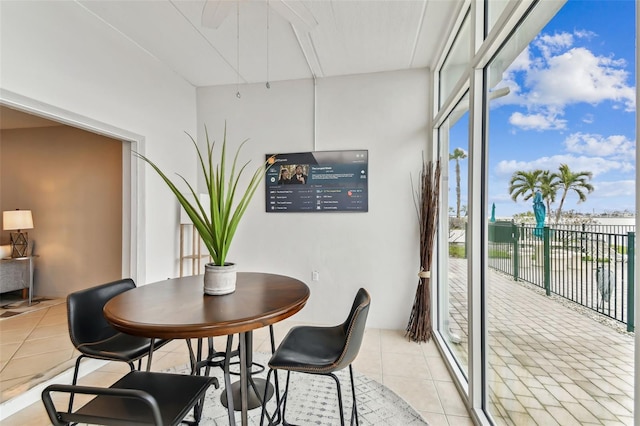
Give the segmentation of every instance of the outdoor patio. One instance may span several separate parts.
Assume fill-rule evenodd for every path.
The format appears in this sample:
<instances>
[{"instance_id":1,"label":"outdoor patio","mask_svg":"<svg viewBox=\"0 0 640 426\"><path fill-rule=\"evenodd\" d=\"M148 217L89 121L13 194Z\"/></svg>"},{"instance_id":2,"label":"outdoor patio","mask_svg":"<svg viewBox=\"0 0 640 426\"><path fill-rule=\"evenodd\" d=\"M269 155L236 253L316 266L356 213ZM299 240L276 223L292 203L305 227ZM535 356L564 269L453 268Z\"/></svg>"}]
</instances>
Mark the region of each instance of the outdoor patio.
<instances>
[{"instance_id":1,"label":"outdoor patio","mask_svg":"<svg viewBox=\"0 0 640 426\"><path fill-rule=\"evenodd\" d=\"M489 410L497 424L512 425L633 425L633 372L634 336L625 332L624 326L557 296L546 297L544 290L529 284L513 281L512 277L490 269L488 273L488 313L489 347L488 360ZM459 361L465 365L468 361L466 259L449 258L451 330L461 337L461 343L451 345Z\"/></svg>"}]
</instances>

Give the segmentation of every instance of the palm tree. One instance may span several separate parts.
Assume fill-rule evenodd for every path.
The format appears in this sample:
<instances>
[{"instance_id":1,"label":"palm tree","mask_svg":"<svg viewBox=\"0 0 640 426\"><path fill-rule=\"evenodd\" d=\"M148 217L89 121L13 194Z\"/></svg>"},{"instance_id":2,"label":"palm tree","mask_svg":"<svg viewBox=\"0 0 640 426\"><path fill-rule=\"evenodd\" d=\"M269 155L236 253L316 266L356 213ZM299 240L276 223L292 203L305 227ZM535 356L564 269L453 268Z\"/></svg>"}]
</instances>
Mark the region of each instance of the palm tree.
<instances>
[{"instance_id":1,"label":"palm tree","mask_svg":"<svg viewBox=\"0 0 640 426\"><path fill-rule=\"evenodd\" d=\"M449 160L455 160L456 164L455 168L456 174L456 218L460 218L461 212L461 194L460 171L460 166L459 161L468 157L464 150L460 148L455 148L453 153L449 155Z\"/></svg>"},{"instance_id":2,"label":"palm tree","mask_svg":"<svg viewBox=\"0 0 640 426\"><path fill-rule=\"evenodd\" d=\"M544 172L541 170L535 170L533 171L518 171L513 174L509 183L509 192L513 201L517 201L518 197L522 197L526 201L531 199L540 186L539 178Z\"/></svg>"},{"instance_id":3,"label":"palm tree","mask_svg":"<svg viewBox=\"0 0 640 426\"><path fill-rule=\"evenodd\" d=\"M574 173L570 171L568 164L561 164L559 168L558 181L559 179L558 185L563 191L559 206L556 213L555 221L558 223L560 218L562 208L567 195L569 191L573 191L580 197L578 202L582 202L586 200L586 193L591 193L595 188L588 182L593 176L592 172L583 171Z\"/></svg>"},{"instance_id":4,"label":"palm tree","mask_svg":"<svg viewBox=\"0 0 640 426\"><path fill-rule=\"evenodd\" d=\"M552 213L551 212L551 203L555 202L555 199L560 185L559 176L557 173L552 173L547 170L541 173L538 179L539 181L539 188L545 201L548 214Z\"/></svg>"}]
</instances>

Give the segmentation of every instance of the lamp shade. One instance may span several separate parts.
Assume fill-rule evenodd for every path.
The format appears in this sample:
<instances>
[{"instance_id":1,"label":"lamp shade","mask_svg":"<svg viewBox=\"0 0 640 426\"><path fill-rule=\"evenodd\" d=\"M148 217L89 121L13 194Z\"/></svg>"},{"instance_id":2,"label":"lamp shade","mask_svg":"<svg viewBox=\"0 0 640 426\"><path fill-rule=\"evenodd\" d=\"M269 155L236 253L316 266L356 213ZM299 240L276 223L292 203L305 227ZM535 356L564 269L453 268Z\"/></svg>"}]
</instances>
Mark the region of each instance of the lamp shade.
<instances>
[{"instance_id":1,"label":"lamp shade","mask_svg":"<svg viewBox=\"0 0 640 426\"><path fill-rule=\"evenodd\" d=\"M3 230L19 230L32 229L33 225L32 212L29 210L13 210L9 211L3 211Z\"/></svg>"}]
</instances>

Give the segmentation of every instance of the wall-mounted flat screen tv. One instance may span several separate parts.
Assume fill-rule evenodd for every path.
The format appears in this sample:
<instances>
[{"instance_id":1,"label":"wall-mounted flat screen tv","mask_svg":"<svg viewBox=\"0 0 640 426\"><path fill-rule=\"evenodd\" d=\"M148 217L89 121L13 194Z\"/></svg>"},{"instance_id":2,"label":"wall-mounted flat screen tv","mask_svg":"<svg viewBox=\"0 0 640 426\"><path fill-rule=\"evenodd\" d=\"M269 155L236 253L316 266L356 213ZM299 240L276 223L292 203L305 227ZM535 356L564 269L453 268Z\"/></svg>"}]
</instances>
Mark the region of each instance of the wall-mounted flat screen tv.
<instances>
[{"instance_id":1,"label":"wall-mounted flat screen tv","mask_svg":"<svg viewBox=\"0 0 640 426\"><path fill-rule=\"evenodd\" d=\"M275 164L266 172L266 212L272 213L283 212L368 212L368 150L345 150L343 151L321 151L281 154L277 154ZM267 154L267 159L273 155Z\"/></svg>"}]
</instances>

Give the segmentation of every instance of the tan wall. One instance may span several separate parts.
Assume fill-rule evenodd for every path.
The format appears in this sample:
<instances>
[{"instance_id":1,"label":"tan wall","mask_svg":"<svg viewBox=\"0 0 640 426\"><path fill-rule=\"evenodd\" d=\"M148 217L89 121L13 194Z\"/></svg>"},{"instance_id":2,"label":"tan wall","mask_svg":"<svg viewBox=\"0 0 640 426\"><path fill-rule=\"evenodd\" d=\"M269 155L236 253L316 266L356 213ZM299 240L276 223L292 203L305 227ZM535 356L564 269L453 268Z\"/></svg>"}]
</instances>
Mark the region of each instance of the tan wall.
<instances>
[{"instance_id":1,"label":"tan wall","mask_svg":"<svg viewBox=\"0 0 640 426\"><path fill-rule=\"evenodd\" d=\"M73 291L101 283L121 278L122 268L122 142L66 126L40 128L7 130L0 131L0 205L3 210L19 208L32 210L34 227L29 233L29 238L35 240L34 254L37 254L34 293L39 296L63 297ZM9 244L9 232L2 231L0 243Z\"/></svg>"}]
</instances>

